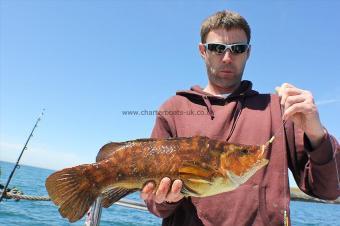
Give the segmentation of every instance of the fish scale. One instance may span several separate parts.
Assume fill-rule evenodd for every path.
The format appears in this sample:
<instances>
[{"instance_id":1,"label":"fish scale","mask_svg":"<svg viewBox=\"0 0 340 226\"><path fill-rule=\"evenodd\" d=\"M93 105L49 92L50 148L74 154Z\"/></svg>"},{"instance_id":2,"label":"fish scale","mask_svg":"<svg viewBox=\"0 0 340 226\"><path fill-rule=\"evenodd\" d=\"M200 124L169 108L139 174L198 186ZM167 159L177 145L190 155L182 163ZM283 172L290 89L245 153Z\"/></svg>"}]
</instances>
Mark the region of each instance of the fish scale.
<instances>
[{"instance_id":1,"label":"fish scale","mask_svg":"<svg viewBox=\"0 0 340 226\"><path fill-rule=\"evenodd\" d=\"M179 179L183 182L181 193L185 196L205 197L234 190L249 179L252 175L269 163L264 154L266 146L233 144L200 136L182 138L150 139L141 139L118 143L112 142L105 145L101 148L97 156L97 163L80 165L58 171L49 176L46 181L46 188L53 202L58 205L60 214L71 222L79 220L90 207L98 196L103 196L103 207L108 207L118 200L131 193L142 189L145 183L152 181L158 186L162 178ZM62 189L53 189L60 185ZM68 194L68 190L73 191Z\"/></svg>"}]
</instances>

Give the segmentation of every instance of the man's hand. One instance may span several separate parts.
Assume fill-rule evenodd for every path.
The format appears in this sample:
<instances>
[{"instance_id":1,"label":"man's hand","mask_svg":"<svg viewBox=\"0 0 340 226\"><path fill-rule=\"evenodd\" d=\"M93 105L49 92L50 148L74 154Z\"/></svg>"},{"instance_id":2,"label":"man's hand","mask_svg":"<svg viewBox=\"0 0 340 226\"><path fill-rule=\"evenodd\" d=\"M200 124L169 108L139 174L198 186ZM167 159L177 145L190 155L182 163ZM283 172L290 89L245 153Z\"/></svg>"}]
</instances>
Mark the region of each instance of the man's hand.
<instances>
[{"instance_id":1,"label":"man's hand","mask_svg":"<svg viewBox=\"0 0 340 226\"><path fill-rule=\"evenodd\" d=\"M314 148L318 146L321 142L325 134L325 130L324 130L320 120L319 115L316 104L314 103L314 99L310 91L300 89L288 83L284 83L280 87L276 87L276 92L281 98L281 106L283 113L283 120L287 120L289 118L293 121L296 126L303 130L309 139L311 143Z\"/></svg>"},{"instance_id":2,"label":"man's hand","mask_svg":"<svg viewBox=\"0 0 340 226\"><path fill-rule=\"evenodd\" d=\"M166 177L162 179L156 192L154 192L154 184L151 182L147 183L144 187L140 195L143 200L153 200L157 203L159 204L165 202L174 203L172 202L177 202L183 198L184 197L180 192L182 188L182 181L180 180L176 180L171 184L171 180Z\"/></svg>"}]
</instances>

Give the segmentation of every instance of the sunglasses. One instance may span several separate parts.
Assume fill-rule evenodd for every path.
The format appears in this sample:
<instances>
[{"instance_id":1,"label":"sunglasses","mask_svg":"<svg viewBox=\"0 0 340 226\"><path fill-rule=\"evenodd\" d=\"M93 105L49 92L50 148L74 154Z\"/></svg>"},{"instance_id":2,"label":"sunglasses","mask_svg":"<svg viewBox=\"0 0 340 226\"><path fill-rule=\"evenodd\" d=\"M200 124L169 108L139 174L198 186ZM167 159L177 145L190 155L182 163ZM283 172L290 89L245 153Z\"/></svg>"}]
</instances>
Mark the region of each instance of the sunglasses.
<instances>
[{"instance_id":1,"label":"sunglasses","mask_svg":"<svg viewBox=\"0 0 340 226\"><path fill-rule=\"evenodd\" d=\"M250 45L246 43L227 44L217 43L208 43L204 44L205 48L214 53L219 54L219 55L224 53L229 49L231 53L238 54L244 53L249 47Z\"/></svg>"}]
</instances>

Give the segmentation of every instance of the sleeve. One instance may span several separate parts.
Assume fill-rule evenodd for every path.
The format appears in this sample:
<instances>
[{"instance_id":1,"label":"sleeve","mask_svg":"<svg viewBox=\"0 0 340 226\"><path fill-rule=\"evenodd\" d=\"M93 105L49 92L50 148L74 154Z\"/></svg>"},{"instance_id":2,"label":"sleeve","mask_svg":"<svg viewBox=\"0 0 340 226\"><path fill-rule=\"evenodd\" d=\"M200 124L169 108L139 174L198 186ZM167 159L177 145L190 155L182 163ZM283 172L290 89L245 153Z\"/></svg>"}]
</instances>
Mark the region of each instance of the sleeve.
<instances>
[{"instance_id":1,"label":"sleeve","mask_svg":"<svg viewBox=\"0 0 340 226\"><path fill-rule=\"evenodd\" d=\"M332 200L336 199L340 196L339 179L339 171L340 155L340 147L338 141L331 135L327 131L320 145L313 150L307 136L305 135L303 131L294 127L293 123L289 123L286 134L288 153L288 164L300 189L307 194L315 197L327 200Z\"/></svg>"},{"instance_id":2,"label":"sleeve","mask_svg":"<svg viewBox=\"0 0 340 226\"><path fill-rule=\"evenodd\" d=\"M162 218L166 218L170 216L177 208L181 203L182 203L183 199L178 202L174 203L166 203L166 202L159 204L153 201L147 201L145 202L149 211L153 214L157 216ZM169 123L164 116L163 116L159 114L156 116L156 120L151 136L153 138L165 138L174 137L173 132L172 133L170 127Z\"/></svg>"}]
</instances>

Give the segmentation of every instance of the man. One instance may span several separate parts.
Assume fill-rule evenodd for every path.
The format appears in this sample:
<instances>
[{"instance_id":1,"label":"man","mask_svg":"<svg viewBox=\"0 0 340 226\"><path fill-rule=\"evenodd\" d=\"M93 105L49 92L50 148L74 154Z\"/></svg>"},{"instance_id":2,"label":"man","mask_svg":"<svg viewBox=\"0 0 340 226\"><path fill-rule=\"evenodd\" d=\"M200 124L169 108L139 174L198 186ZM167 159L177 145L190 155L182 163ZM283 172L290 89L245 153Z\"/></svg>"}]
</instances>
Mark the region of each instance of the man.
<instances>
[{"instance_id":1,"label":"man","mask_svg":"<svg viewBox=\"0 0 340 226\"><path fill-rule=\"evenodd\" d=\"M335 138L330 135L321 124L316 106L311 93L287 83L277 88L278 95L260 94L252 89L252 84L248 81L242 81L243 72L251 51L250 42L250 28L245 19L236 13L228 11L221 11L211 16L203 22L201 30L201 42L198 48L207 68L208 84L204 89L194 85L191 90L178 92L161 106L160 112L169 111L186 113L190 111L196 113L207 111L205 115L174 114L158 115L152 134L153 138L178 137L185 137L200 135L233 143L251 144L256 145L265 143L275 134L276 138L266 156L269 160L269 164L260 170L243 185L233 191L203 198L189 197L185 199L181 193L182 183L179 179L172 181L168 178L163 178L157 189L149 182L143 189L141 196L147 204L149 210L154 214L163 218L163 225L209 225L213 226L224 225L280 225L289 223L289 203L290 197L287 170L287 166L291 170L298 185L305 193L324 199L336 199L339 195L337 180L335 155L339 163L339 146Z\"/></svg>"}]
</instances>

